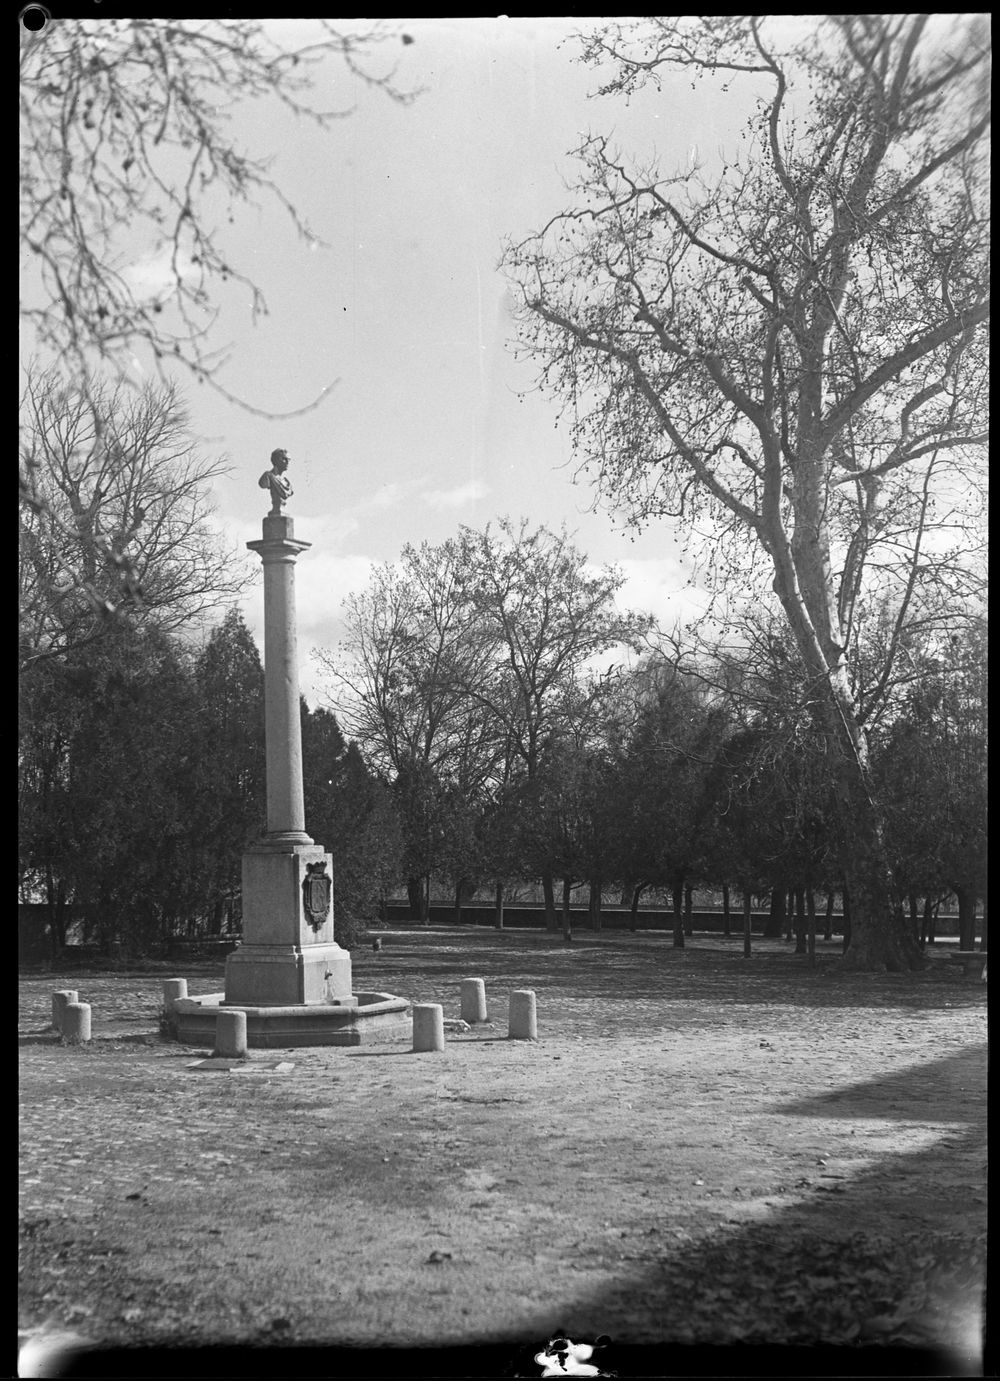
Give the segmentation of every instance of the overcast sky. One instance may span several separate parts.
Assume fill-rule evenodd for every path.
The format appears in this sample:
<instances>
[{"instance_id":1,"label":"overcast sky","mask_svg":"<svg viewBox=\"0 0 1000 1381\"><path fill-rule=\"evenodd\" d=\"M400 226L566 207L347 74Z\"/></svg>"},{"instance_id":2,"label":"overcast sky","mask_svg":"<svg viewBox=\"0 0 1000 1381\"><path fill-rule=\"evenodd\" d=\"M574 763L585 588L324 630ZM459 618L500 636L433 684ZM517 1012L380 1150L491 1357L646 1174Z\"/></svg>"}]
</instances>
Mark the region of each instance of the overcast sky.
<instances>
[{"instance_id":1,"label":"overcast sky","mask_svg":"<svg viewBox=\"0 0 1000 1381\"><path fill-rule=\"evenodd\" d=\"M343 62L331 58L317 76L322 105L354 110L324 132L268 103L234 108L232 136L256 155L274 157L271 174L327 248L309 247L279 209L240 211L224 243L266 293L270 315L252 326L245 289L221 299L218 340L231 343L231 359L220 379L231 392L275 414L301 408L337 379L321 408L287 421L265 421L226 403L210 390L184 380L195 430L231 459L233 474L217 486L218 518L240 543L258 537L267 499L256 484L275 446L289 450L296 535L314 544L297 562L301 687L312 705L323 698L308 649L338 643L342 598L365 585L372 563L397 559L404 543L441 542L465 524L481 528L501 514L570 529L594 564L620 564L628 578L619 602L650 611L669 624L691 601L675 535L663 526L634 539L605 512L593 513L593 491L575 480L567 426L557 426L557 408L533 391L534 367L513 360L508 288L497 268L505 237L521 238L571 203L572 151L588 131L613 132L623 148L658 156L665 175L697 157L711 161L741 126L750 91L714 97L711 86L673 76L660 94L643 94L628 107L618 98L587 99L599 78L578 62L574 30L594 20L457 18L400 20L412 43L397 38L383 50L398 63L397 84L424 90L411 105L398 105L350 76ZM309 21L267 21L279 41L297 47L311 35ZM263 601L259 570L245 612L260 642ZM155 279L156 263L136 261L132 272Z\"/></svg>"}]
</instances>

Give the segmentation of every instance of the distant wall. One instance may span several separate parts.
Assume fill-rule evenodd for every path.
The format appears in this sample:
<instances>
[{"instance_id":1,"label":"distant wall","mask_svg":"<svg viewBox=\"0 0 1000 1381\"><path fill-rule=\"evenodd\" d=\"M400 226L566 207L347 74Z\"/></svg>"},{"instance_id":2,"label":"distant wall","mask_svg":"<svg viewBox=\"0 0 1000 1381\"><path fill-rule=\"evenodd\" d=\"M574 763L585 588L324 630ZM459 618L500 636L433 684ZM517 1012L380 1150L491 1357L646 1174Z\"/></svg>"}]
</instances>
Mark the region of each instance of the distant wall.
<instances>
[{"instance_id":1,"label":"distant wall","mask_svg":"<svg viewBox=\"0 0 1000 1381\"><path fill-rule=\"evenodd\" d=\"M505 928L545 928L544 907L534 904L515 903L504 906L503 922ZM672 911L662 908L640 908L635 919L639 930L672 930L674 922ZM495 922L495 907L489 903L471 903L462 905L460 925L493 926ZM631 923L630 908L603 905L601 911L602 930L629 930ZM705 933L723 933L724 918L721 911L692 910L693 931ZM390 902L385 905L389 923L412 924L417 923L407 902ZM432 902L429 909L429 921L434 924L456 924L454 905ZM589 908L585 905L569 908L573 929L586 929L589 925ZM751 933L761 933L768 918L768 912L754 910L751 914ZM730 914L730 925L732 933L742 933L742 908L733 907ZM842 917L837 913L833 919L833 933L842 935ZM825 916L817 915L817 925L821 934L825 927ZM557 904L557 915L561 916L561 905Z\"/></svg>"},{"instance_id":2,"label":"distant wall","mask_svg":"<svg viewBox=\"0 0 1000 1381\"><path fill-rule=\"evenodd\" d=\"M479 926L495 926L495 907L491 902L464 903L457 923L453 903L432 902L429 909L429 922L436 925L457 924ZM518 902L504 905L504 928L544 928L544 908L539 904ZM637 930L672 930L674 922L673 911L666 908L638 908ZM723 934L723 915L721 910L694 909L691 916L693 933ZM602 930L629 930L631 923L629 907L602 905L601 916ZM396 900L385 903L386 922L390 924L419 925L406 901ZM958 936L958 916L939 913L936 923L936 936L942 939ZM589 907L585 904L569 908L573 930L589 929ZM751 912L751 934L762 934L769 917L768 911ZM742 934L742 907L734 904L730 913L731 934ZM832 935L843 936L843 916L838 910L832 917ZM824 907L817 910L817 934L824 934L826 926ZM557 916L561 916L561 903L557 902Z\"/></svg>"}]
</instances>

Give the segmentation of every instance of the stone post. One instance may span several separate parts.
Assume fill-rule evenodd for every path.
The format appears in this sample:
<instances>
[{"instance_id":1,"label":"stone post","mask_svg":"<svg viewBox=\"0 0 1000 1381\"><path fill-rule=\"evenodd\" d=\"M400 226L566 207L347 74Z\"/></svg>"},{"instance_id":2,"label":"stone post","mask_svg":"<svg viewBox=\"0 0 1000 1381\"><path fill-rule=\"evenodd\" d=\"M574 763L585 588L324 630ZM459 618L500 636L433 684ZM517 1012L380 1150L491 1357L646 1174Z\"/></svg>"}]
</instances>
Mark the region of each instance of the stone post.
<instances>
[{"instance_id":1,"label":"stone post","mask_svg":"<svg viewBox=\"0 0 1000 1381\"><path fill-rule=\"evenodd\" d=\"M62 1037L65 1043L70 1044L88 1043L91 1038L91 1008L89 1004L74 1002L66 1004L63 1014Z\"/></svg>"},{"instance_id":2,"label":"stone post","mask_svg":"<svg viewBox=\"0 0 1000 1381\"><path fill-rule=\"evenodd\" d=\"M220 1011L217 1019L215 1045L213 1052L213 1057L236 1058L245 1058L248 1052L247 1045L247 1019L245 1011L240 1010Z\"/></svg>"},{"instance_id":3,"label":"stone post","mask_svg":"<svg viewBox=\"0 0 1000 1381\"><path fill-rule=\"evenodd\" d=\"M65 1009L68 1004L78 1002L78 990L57 990L52 993L52 1027L57 1033L62 1033Z\"/></svg>"},{"instance_id":4,"label":"stone post","mask_svg":"<svg viewBox=\"0 0 1000 1381\"><path fill-rule=\"evenodd\" d=\"M186 979L173 978L175 979L165 979L162 986L164 1011L169 1015L172 1011L174 1003L178 1000L186 999L188 995L188 985Z\"/></svg>"},{"instance_id":5,"label":"stone post","mask_svg":"<svg viewBox=\"0 0 1000 1381\"><path fill-rule=\"evenodd\" d=\"M413 1005L412 1013L413 1029L413 1052L443 1051L445 1047L443 1019L443 1008L442 1004L425 1003Z\"/></svg>"},{"instance_id":6,"label":"stone post","mask_svg":"<svg viewBox=\"0 0 1000 1381\"><path fill-rule=\"evenodd\" d=\"M460 983L461 1018L471 1024L487 1021L487 1011L485 993L485 984L483 979L462 979Z\"/></svg>"},{"instance_id":7,"label":"stone post","mask_svg":"<svg viewBox=\"0 0 1000 1381\"><path fill-rule=\"evenodd\" d=\"M509 1039L537 1040L536 996L534 990L518 990L511 993L509 1011Z\"/></svg>"}]
</instances>

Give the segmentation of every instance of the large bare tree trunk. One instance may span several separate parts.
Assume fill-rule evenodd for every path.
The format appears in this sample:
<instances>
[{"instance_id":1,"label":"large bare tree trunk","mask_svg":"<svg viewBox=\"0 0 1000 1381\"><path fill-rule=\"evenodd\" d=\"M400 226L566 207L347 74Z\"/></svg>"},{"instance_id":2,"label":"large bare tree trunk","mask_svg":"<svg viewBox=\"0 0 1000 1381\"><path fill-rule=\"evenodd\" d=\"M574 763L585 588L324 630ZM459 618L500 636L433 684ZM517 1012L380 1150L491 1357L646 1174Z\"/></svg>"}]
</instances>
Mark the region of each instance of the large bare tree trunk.
<instances>
[{"instance_id":1,"label":"large bare tree trunk","mask_svg":"<svg viewBox=\"0 0 1000 1381\"><path fill-rule=\"evenodd\" d=\"M922 966L920 946L907 926L902 904L893 880L884 835L884 822L876 801L863 734L847 718L853 707L834 697L844 727L834 746L839 750L840 760L835 787L839 807L837 824L839 828L841 865L850 900L850 935L844 957L848 967L865 970L902 972Z\"/></svg>"},{"instance_id":2,"label":"large bare tree trunk","mask_svg":"<svg viewBox=\"0 0 1000 1381\"><path fill-rule=\"evenodd\" d=\"M849 897L850 932L844 959L849 967L866 970L900 972L919 967L922 962L919 945L907 926L902 906L893 884L879 822L873 805L866 799L858 802L858 809L844 820L844 846L841 862Z\"/></svg>"},{"instance_id":3,"label":"large bare tree trunk","mask_svg":"<svg viewBox=\"0 0 1000 1381\"><path fill-rule=\"evenodd\" d=\"M900 972L920 967L922 961L919 944L907 926L902 904L892 877L885 840L882 815L876 801L864 736L856 724L851 700L834 685L832 703L838 719L827 734L827 743L834 752L834 792L838 807L836 820L841 868L849 901L850 928L844 956L847 966L860 970Z\"/></svg>"},{"instance_id":4,"label":"large bare tree trunk","mask_svg":"<svg viewBox=\"0 0 1000 1381\"><path fill-rule=\"evenodd\" d=\"M806 671L815 685L826 685L826 693L815 701L815 722L826 743L835 813L834 823L841 868L851 901L851 934L845 950L845 963L854 969L902 971L921 965L919 947L907 930L889 867L882 816L875 798L865 734L858 720L831 574L830 538L826 515L827 499L820 455L810 442L811 424L805 416L818 401L800 393L800 466L796 484L795 522L791 541L785 535L777 509L769 517L768 538L776 570L774 589L784 609Z\"/></svg>"}]
</instances>

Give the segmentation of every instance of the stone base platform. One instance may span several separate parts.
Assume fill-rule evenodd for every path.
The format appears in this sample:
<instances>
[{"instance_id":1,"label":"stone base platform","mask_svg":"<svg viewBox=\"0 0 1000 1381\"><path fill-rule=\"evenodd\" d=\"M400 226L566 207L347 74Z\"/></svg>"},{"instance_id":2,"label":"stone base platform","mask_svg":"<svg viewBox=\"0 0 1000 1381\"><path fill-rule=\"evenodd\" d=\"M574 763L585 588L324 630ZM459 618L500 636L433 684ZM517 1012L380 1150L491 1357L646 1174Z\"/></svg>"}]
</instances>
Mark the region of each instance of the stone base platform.
<instances>
[{"instance_id":1,"label":"stone base platform","mask_svg":"<svg viewBox=\"0 0 1000 1381\"><path fill-rule=\"evenodd\" d=\"M227 958L225 974L225 1003L232 1007L245 1008L270 1006L281 1007L324 1005L351 1002L352 972L350 953L335 943L302 946L248 943L244 942Z\"/></svg>"},{"instance_id":2,"label":"stone base platform","mask_svg":"<svg viewBox=\"0 0 1000 1381\"><path fill-rule=\"evenodd\" d=\"M250 1048L290 1048L310 1046L352 1046L391 1042L412 1037L412 1016L409 1002L387 993L357 993L338 1002L287 1006L253 1006L225 1001L225 993L174 1000L171 1013L177 1040L185 1044L214 1045L216 1021L219 1011L242 1010L247 1016L247 1043Z\"/></svg>"}]
</instances>

